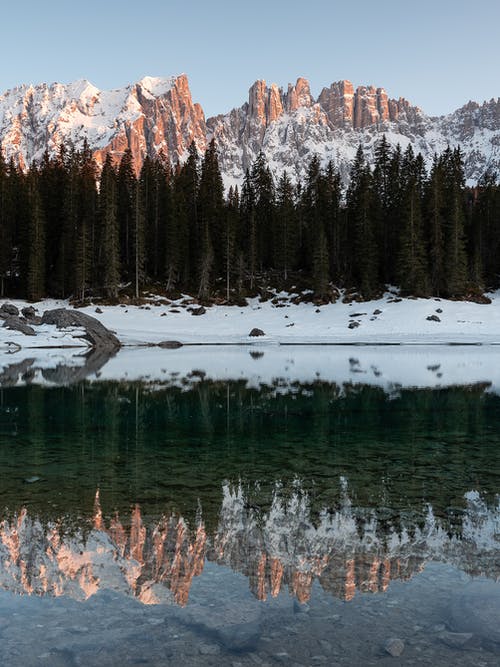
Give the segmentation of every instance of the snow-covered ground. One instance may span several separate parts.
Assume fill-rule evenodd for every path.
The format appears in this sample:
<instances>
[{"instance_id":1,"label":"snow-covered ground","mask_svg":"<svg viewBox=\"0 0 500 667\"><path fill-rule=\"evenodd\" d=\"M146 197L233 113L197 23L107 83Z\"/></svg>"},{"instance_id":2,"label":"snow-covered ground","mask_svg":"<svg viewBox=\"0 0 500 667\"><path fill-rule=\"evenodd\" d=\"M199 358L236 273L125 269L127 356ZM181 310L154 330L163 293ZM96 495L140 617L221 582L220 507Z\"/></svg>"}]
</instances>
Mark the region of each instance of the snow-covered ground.
<instances>
[{"instance_id":1,"label":"snow-covered ground","mask_svg":"<svg viewBox=\"0 0 500 667\"><path fill-rule=\"evenodd\" d=\"M500 291L490 295L493 303L485 305L468 302L437 299L410 299L396 300L394 294L388 293L381 299L363 303L344 304L340 302L318 307L311 303L291 304L287 294L278 294L279 304L252 299L246 307L214 306L206 309L206 314L195 316L188 310L194 306L179 299L167 306L154 301L148 306L102 306L102 314L96 313L96 307L86 307L83 311L97 318L106 326L116 332L121 342L126 345L137 345L170 340L199 344L368 344L372 345L393 344L500 344ZM36 327L37 337L28 337L20 333L0 328L0 348L10 342L25 347L86 345L85 341L74 337L75 333L58 331L53 326ZM65 301L46 300L34 305L41 312L54 307L69 307ZM263 330L266 336L257 338L249 338L248 333L255 327ZM441 321L428 321L428 316L436 316ZM356 328L349 328L349 322L360 323ZM14 301L15 306L22 307L25 303Z\"/></svg>"}]
</instances>

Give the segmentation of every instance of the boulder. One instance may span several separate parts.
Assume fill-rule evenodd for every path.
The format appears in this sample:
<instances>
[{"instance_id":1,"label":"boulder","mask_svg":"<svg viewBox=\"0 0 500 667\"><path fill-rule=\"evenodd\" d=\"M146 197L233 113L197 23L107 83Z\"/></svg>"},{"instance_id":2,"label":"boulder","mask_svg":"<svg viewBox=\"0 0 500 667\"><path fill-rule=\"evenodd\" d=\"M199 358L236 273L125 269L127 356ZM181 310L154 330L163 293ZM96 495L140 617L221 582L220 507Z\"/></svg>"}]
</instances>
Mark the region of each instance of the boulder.
<instances>
[{"instance_id":1,"label":"boulder","mask_svg":"<svg viewBox=\"0 0 500 667\"><path fill-rule=\"evenodd\" d=\"M59 329L66 329L72 327L84 328L85 332L84 337L90 342L92 347L111 350L119 348L122 345L113 332L108 329L100 322L95 318L79 311L62 308L45 311L42 317L42 323L54 325Z\"/></svg>"},{"instance_id":2,"label":"boulder","mask_svg":"<svg viewBox=\"0 0 500 667\"><path fill-rule=\"evenodd\" d=\"M33 319L37 317L36 309L32 306L28 306L23 308L22 308L21 312L25 319L29 320Z\"/></svg>"},{"instance_id":3,"label":"boulder","mask_svg":"<svg viewBox=\"0 0 500 667\"><path fill-rule=\"evenodd\" d=\"M158 347L166 349L177 349L183 346L182 342L176 341L170 341L166 340L168 341L162 341L158 343Z\"/></svg>"},{"instance_id":4,"label":"boulder","mask_svg":"<svg viewBox=\"0 0 500 667\"><path fill-rule=\"evenodd\" d=\"M439 322L441 321L439 317L438 316L433 314L434 315L427 316L426 320L431 321Z\"/></svg>"},{"instance_id":5,"label":"boulder","mask_svg":"<svg viewBox=\"0 0 500 667\"><path fill-rule=\"evenodd\" d=\"M18 316L19 314L19 309L14 305L10 303L4 302L0 308L0 317L4 319L9 316Z\"/></svg>"},{"instance_id":6,"label":"boulder","mask_svg":"<svg viewBox=\"0 0 500 667\"><path fill-rule=\"evenodd\" d=\"M250 331L249 336L250 337L258 337L267 335L260 329L258 328L254 328Z\"/></svg>"},{"instance_id":7,"label":"boulder","mask_svg":"<svg viewBox=\"0 0 500 667\"><path fill-rule=\"evenodd\" d=\"M206 313L206 309L202 306L199 307L194 309L192 309L191 314L194 316L198 316L203 315Z\"/></svg>"},{"instance_id":8,"label":"boulder","mask_svg":"<svg viewBox=\"0 0 500 667\"><path fill-rule=\"evenodd\" d=\"M24 334L30 336L35 336L36 334L34 330L27 322L16 316L9 316L4 320L3 328L15 331L19 331Z\"/></svg>"}]
</instances>

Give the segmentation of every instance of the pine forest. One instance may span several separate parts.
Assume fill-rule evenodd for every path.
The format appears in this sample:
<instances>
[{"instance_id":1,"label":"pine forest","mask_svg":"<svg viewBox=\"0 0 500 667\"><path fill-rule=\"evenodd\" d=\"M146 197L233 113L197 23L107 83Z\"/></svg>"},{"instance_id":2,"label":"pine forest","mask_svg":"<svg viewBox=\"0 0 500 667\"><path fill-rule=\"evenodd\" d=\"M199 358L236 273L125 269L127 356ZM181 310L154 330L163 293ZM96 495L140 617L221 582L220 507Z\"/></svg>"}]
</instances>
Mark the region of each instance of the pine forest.
<instances>
[{"instance_id":1,"label":"pine forest","mask_svg":"<svg viewBox=\"0 0 500 667\"><path fill-rule=\"evenodd\" d=\"M482 299L483 292L500 286L500 189L495 174L487 171L475 188L466 187L461 150L448 148L427 169L422 156L411 149L392 148L382 136L371 167L360 145L351 168L349 183L345 187L334 164L323 166L317 156L310 162L306 179L298 183L285 171L276 183L262 153L258 156L241 185L225 193L213 142L201 157L193 144L184 163L173 168L165 161L146 159L138 176L134 170L130 150L115 164L109 154L99 174L88 144L81 150L63 146L55 158L48 156L25 172L0 157L0 295L35 301L45 297L70 298L76 303L99 297L112 304L125 294L137 300L146 290L167 294L190 293L202 302L237 303L270 287L305 292L321 302L333 301L342 287L364 299L374 298L388 285L399 286L403 295Z\"/></svg>"}]
</instances>

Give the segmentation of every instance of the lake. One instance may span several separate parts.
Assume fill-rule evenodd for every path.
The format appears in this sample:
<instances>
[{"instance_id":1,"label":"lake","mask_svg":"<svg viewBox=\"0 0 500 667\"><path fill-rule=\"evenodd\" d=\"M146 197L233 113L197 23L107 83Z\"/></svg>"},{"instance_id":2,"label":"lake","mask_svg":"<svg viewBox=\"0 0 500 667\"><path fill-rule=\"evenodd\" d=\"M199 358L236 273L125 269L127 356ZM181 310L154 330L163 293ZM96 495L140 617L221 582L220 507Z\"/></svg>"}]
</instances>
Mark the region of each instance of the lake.
<instances>
[{"instance_id":1,"label":"lake","mask_svg":"<svg viewBox=\"0 0 500 667\"><path fill-rule=\"evenodd\" d=\"M500 439L499 352L492 348L349 348L256 346L249 348L202 348L123 350L114 357L57 350L0 354L0 663L11 666L134 665L442 665L498 665L500 661Z\"/></svg>"}]
</instances>

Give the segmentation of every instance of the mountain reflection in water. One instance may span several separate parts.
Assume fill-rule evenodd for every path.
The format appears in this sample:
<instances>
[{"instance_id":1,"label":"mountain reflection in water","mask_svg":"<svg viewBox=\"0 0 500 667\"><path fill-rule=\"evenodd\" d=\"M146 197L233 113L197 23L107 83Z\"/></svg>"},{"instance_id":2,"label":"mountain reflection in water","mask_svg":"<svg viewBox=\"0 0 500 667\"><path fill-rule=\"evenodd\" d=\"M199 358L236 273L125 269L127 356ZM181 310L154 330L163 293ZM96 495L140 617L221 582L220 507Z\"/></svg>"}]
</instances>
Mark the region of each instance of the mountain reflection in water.
<instances>
[{"instance_id":1,"label":"mountain reflection in water","mask_svg":"<svg viewBox=\"0 0 500 667\"><path fill-rule=\"evenodd\" d=\"M500 574L500 563L497 558L500 523L500 505L488 508L477 492L468 492L460 531L434 516L432 507L428 506L423 524L404 522L397 528L380 516L376 509L362 513L352 507L346 494L343 506L333 512L325 511L313 522L308 502L298 485L291 496L284 500L278 484L270 509L264 513L250 506L241 487L225 486L216 530L207 532L201 511L196 525L191 527L182 517L169 514L151 523L144 522L139 505L135 506L125 522L117 515L105 519L97 491L93 517L70 530L56 521L45 523L23 510L15 517L4 519L0 527L0 587L13 593L56 596L66 595L83 601L102 589L112 589L134 597L146 604L172 603L187 605L193 578L202 574L206 560L225 565L247 577L251 591L258 600L275 597L285 588L302 603L309 601L314 580L327 592L346 601L351 600L357 592L384 593L393 579L406 580L418 573L431 561L449 564L470 575L497 579Z\"/></svg>"},{"instance_id":2,"label":"mountain reflection in water","mask_svg":"<svg viewBox=\"0 0 500 667\"><path fill-rule=\"evenodd\" d=\"M234 356L259 371L257 376L217 356L198 365L198 358L181 373L174 369L191 357L191 352L145 352L141 377L121 371L121 382L111 378L122 353L109 360L96 354L65 359L10 358L0 372L0 475L1 501L0 550L0 588L14 593L85 600L106 589L121 592L145 604L174 603L187 606L193 582L207 573L207 563L220 565L244 576L255 599L270 601L286 590L301 604L314 599L314 583L334 598L349 601L359 593L382 593L396 580L408 580L436 561L470 576L500 577L498 477L500 466L500 399L496 392L495 367L481 351L465 385L435 386L458 371L461 353L454 352L437 365L434 350L401 356L409 362L408 384L390 379L403 372L385 351L336 351L325 356L322 378L314 365L323 361L316 350L311 357L280 351L273 371L272 352L265 351L266 364L239 349ZM433 382L415 389L418 377Z\"/></svg>"}]
</instances>

